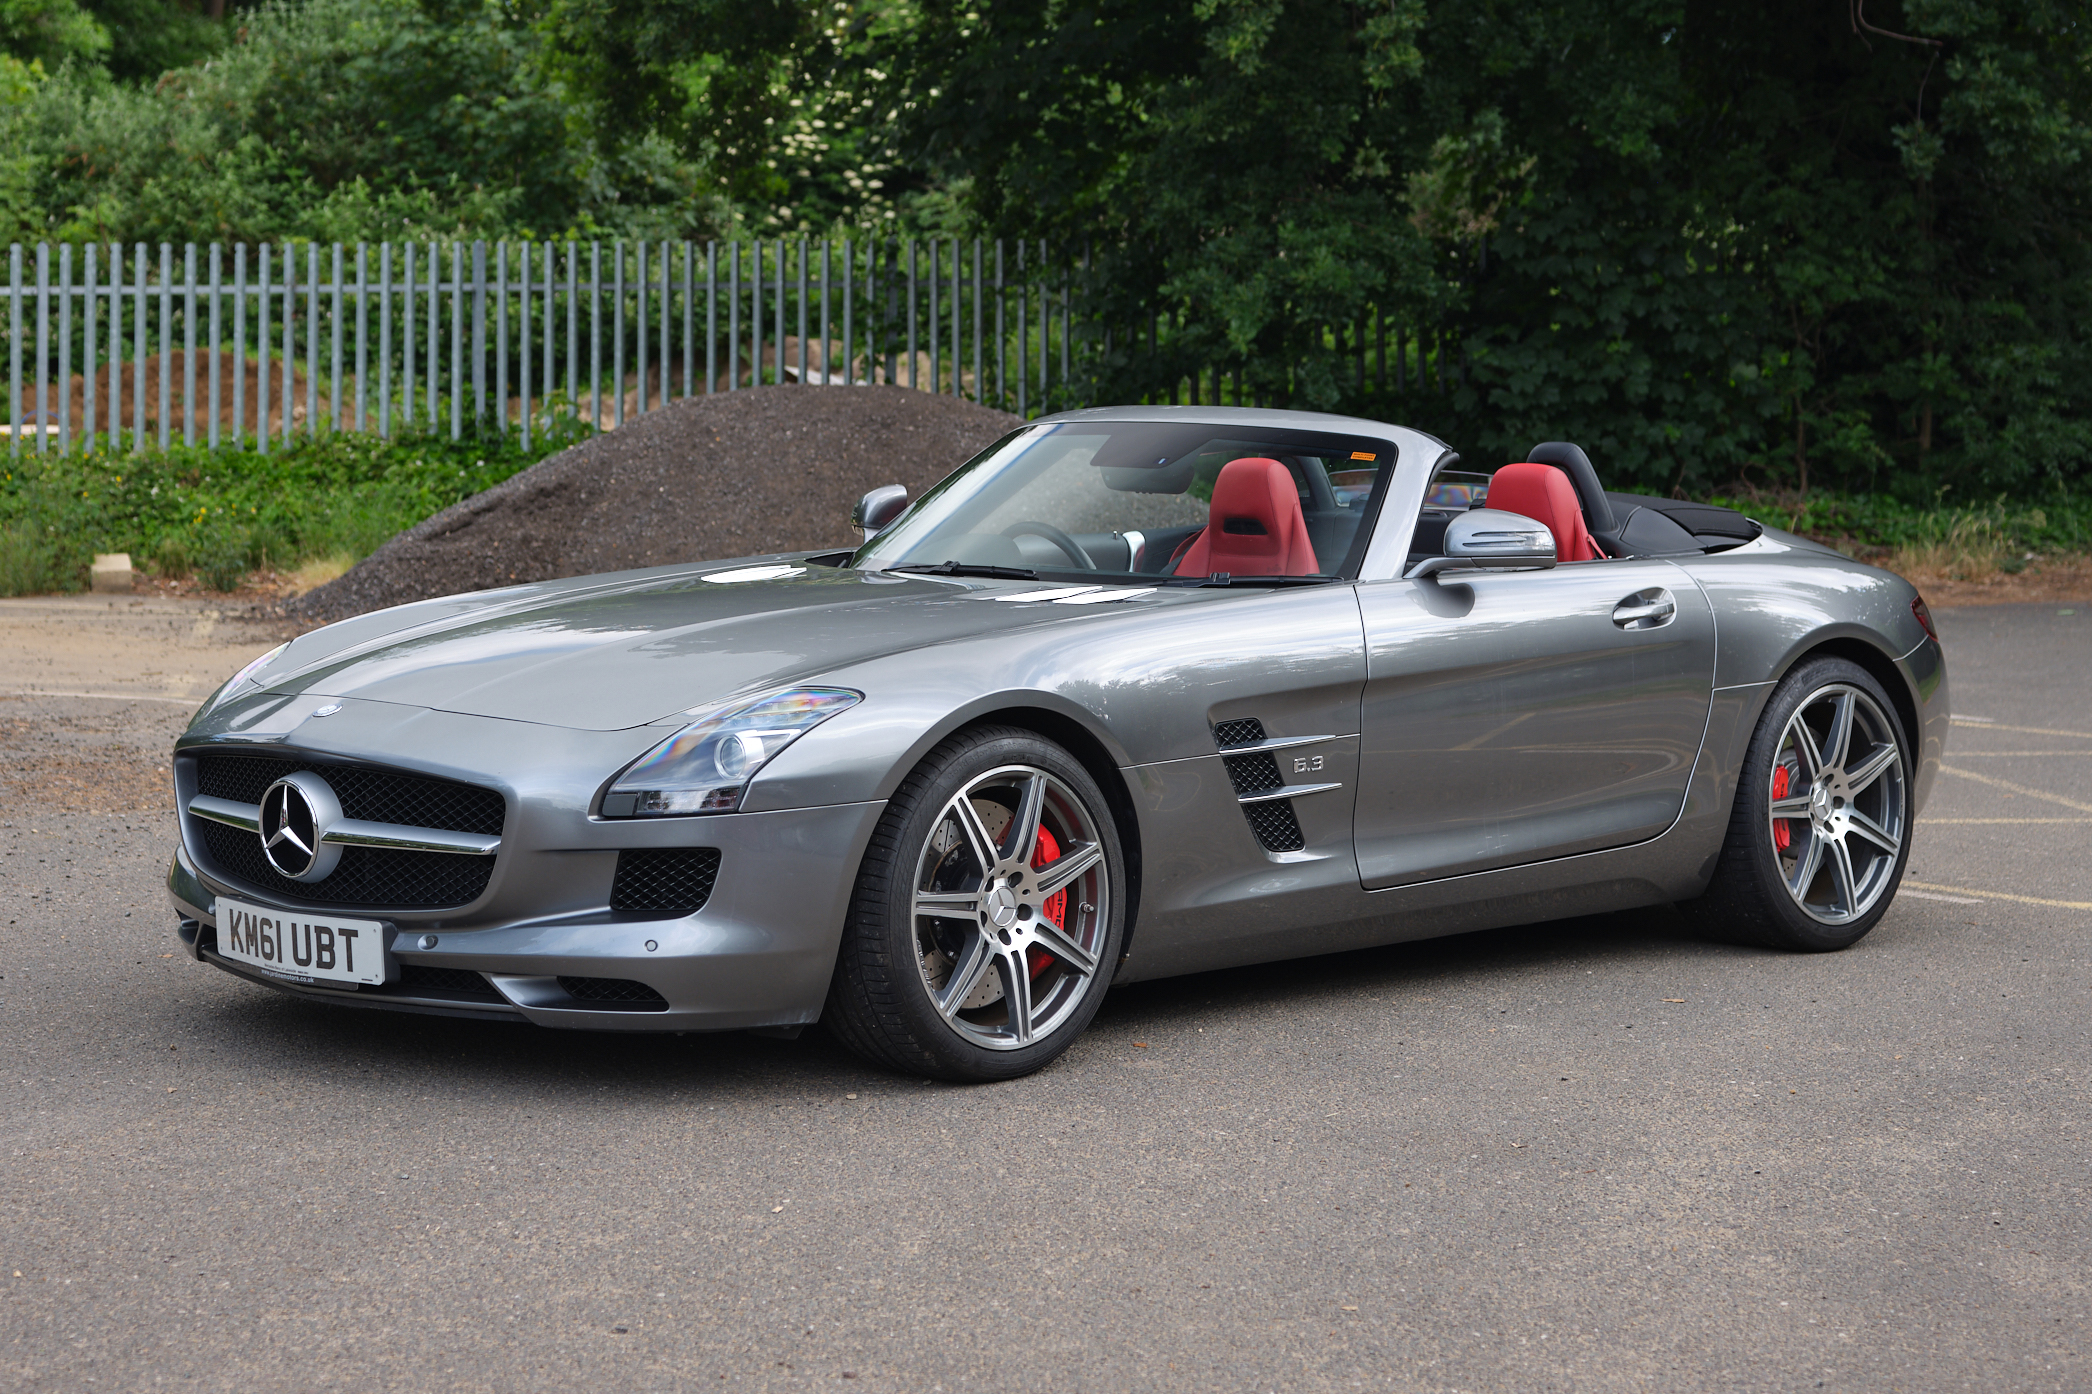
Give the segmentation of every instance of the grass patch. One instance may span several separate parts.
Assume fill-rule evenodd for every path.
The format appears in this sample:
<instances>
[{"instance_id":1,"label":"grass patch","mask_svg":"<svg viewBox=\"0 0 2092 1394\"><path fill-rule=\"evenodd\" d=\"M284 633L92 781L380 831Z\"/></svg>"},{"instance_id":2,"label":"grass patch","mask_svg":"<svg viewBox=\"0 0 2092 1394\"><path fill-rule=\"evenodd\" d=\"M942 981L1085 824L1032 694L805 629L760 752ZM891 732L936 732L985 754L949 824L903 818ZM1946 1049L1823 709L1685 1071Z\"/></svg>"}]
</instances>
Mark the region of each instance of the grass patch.
<instances>
[{"instance_id":1,"label":"grass patch","mask_svg":"<svg viewBox=\"0 0 2092 1394\"><path fill-rule=\"evenodd\" d=\"M1976 582L2019 572L2044 557L2092 554L2092 495L2059 493L2033 500L2002 498L1968 505L1950 505L1941 499L1928 507L1880 497L1815 493L1804 499L1771 495L1719 498L1714 501L1744 512L1767 524L1823 541L1861 558L1916 580L1946 579Z\"/></svg>"},{"instance_id":2,"label":"grass patch","mask_svg":"<svg viewBox=\"0 0 2092 1394\"><path fill-rule=\"evenodd\" d=\"M0 596L84 589L93 553L128 552L140 568L165 576L193 575L211 588L230 591L254 568L300 573L300 585L324 583L410 525L504 479L591 434L588 424L571 413L561 413L534 431L528 452L514 430L452 440L443 432L405 432L388 439L353 432L304 437L270 452L177 447L136 453L28 454L0 460Z\"/></svg>"}]
</instances>

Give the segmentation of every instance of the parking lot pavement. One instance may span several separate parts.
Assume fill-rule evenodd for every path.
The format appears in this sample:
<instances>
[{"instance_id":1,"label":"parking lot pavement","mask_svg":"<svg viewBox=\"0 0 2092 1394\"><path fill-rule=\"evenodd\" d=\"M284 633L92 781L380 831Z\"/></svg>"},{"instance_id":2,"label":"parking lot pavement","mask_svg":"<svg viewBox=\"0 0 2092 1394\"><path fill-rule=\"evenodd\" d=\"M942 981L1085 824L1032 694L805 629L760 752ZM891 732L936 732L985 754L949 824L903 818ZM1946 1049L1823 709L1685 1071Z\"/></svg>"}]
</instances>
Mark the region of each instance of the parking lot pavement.
<instances>
[{"instance_id":1,"label":"parking lot pavement","mask_svg":"<svg viewBox=\"0 0 2092 1394\"><path fill-rule=\"evenodd\" d=\"M16 1389L711 1389L2082 1390L2092 1386L2088 1221L2092 888L2084 823L2092 785L2092 619L2048 609L1943 613L1959 725L1911 863L1916 887L1861 946L1837 956L1786 956L1702 942L1683 911L1582 920L1138 986L1113 993L1090 1035L1040 1076L986 1089L930 1085L866 1070L824 1039L598 1037L323 1009L280 998L178 956L155 878L175 837L170 815L13 807L0 833L0 1385Z\"/></svg>"}]
</instances>

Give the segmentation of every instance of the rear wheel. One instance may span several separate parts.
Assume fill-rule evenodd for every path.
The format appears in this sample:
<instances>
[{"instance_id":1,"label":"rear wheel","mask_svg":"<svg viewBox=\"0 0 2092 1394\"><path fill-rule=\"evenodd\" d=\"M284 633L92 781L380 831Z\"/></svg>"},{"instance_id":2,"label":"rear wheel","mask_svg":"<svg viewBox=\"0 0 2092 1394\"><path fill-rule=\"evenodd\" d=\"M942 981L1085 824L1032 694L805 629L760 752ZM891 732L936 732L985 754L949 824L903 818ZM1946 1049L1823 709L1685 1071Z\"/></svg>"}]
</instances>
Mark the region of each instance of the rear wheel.
<instances>
[{"instance_id":1,"label":"rear wheel","mask_svg":"<svg viewBox=\"0 0 2092 1394\"><path fill-rule=\"evenodd\" d=\"M1093 778L1065 750L1026 731L984 727L954 736L930 754L890 800L861 870L823 1020L845 1045L879 1064L944 1079L1004 1079L1037 1070L1067 1048L1099 1009L1123 932L1123 863L1109 810Z\"/></svg>"},{"instance_id":2,"label":"rear wheel","mask_svg":"<svg viewBox=\"0 0 2092 1394\"><path fill-rule=\"evenodd\" d=\"M1700 905L1729 936L1779 947L1815 951L1842 949L1860 940L1885 914L1904 871L1911 833L1911 766L1905 734L1887 695L1866 671L1843 659L1826 658L1807 662L1782 682L1769 700L1743 766L1728 838L1716 874Z\"/></svg>"}]
</instances>

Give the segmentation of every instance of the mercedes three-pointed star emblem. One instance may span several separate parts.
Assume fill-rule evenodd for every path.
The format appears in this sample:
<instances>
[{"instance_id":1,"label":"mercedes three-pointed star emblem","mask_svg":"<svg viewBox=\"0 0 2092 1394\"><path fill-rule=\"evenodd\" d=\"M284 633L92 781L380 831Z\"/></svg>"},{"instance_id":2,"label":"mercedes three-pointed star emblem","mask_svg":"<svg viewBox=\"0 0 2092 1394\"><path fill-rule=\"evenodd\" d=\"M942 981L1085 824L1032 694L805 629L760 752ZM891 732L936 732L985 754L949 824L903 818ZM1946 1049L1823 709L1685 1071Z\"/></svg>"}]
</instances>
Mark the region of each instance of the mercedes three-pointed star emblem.
<instances>
[{"instance_id":1,"label":"mercedes three-pointed star emblem","mask_svg":"<svg viewBox=\"0 0 2092 1394\"><path fill-rule=\"evenodd\" d=\"M340 806L331 788L316 774L304 770L279 779L264 792L259 811L259 830L265 857L274 869L290 880L309 882L323 879L333 871L341 856L341 847L323 841L328 828L340 819Z\"/></svg>"}]
</instances>

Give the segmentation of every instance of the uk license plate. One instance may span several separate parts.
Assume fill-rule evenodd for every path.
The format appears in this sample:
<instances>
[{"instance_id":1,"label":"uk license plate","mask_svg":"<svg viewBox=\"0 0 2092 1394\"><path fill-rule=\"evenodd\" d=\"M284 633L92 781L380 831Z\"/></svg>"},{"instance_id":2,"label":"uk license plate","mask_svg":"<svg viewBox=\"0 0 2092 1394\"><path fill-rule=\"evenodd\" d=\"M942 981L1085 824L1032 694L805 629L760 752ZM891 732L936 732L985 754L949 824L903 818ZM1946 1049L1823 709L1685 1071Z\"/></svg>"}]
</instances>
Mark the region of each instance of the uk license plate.
<instances>
[{"instance_id":1,"label":"uk license plate","mask_svg":"<svg viewBox=\"0 0 2092 1394\"><path fill-rule=\"evenodd\" d=\"M216 901L217 941L219 954L281 979L301 983L381 984L386 978L385 926L378 922L280 910L221 897Z\"/></svg>"}]
</instances>

